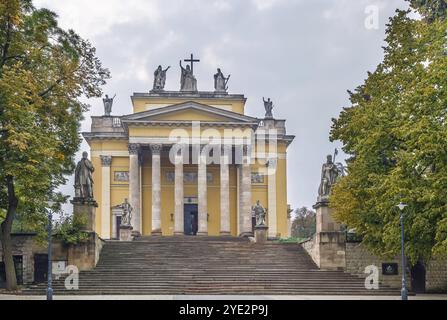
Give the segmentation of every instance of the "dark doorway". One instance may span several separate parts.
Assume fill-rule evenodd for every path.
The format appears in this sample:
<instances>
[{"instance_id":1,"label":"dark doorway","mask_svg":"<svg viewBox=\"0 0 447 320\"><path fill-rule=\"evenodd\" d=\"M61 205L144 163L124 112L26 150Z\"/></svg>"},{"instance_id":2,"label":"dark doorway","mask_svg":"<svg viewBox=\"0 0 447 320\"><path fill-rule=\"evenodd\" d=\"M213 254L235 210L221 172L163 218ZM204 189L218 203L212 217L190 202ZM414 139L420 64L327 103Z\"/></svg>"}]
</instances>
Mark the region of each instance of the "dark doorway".
<instances>
[{"instance_id":1,"label":"dark doorway","mask_svg":"<svg viewBox=\"0 0 447 320\"><path fill-rule=\"evenodd\" d=\"M18 285L23 285L23 257L20 255L14 255L13 258L14 263L15 267L17 282ZM0 262L0 287L4 289L6 282L6 278L5 267L4 262Z\"/></svg>"},{"instance_id":2,"label":"dark doorway","mask_svg":"<svg viewBox=\"0 0 447 320\"><path fill-rule=\"evenodd\" d=\"M194 204L188 204L184 206L184 229L185 235L189 235L193 236L197 235L198 229L198 205Z\"/></svg>"},{"instance_id":3,"label":"dark doorway","mask_svg":"<svg viewBox=\"0 0 447 320\"><path fill-rule=\"evenodd\" d=\"M425 293L426 291L426 272L424 264L421 262L419 262L411 268L411 283L412 291L415 293Z\"/></svg>"},{"instance_id":4,"label":"dark doorway","mask_svg":"<svg viewBox=\"0 0 447 320\"><path fill-rule=\"evenodd\" d=\"M47 281L48 265L48 255L46 254L37 254L35 255L34 256L34 282L37 283L43 283Z\"/></svg>"},{"instance_id":5,"label":"dark doorway","mask_svg":"<svg viewBox=\"0 0 447 320\"><path fill-rule=\"evenodd\" d=\"M17 256L13 256L14 263L15 267L17 282L18 285L23 285L23 256L15 255Z\"/></svg>"},{"instance_id":6,"label":"dark doorway","mask_svg":"<svg viewBox=\"0 0 447 320\"><path fill-rule=\"evenodd\" d=\"M120 229L122 220L122 216L116 216L116 239L119 240L120 238Z\"/></svg>"}]
</instances>

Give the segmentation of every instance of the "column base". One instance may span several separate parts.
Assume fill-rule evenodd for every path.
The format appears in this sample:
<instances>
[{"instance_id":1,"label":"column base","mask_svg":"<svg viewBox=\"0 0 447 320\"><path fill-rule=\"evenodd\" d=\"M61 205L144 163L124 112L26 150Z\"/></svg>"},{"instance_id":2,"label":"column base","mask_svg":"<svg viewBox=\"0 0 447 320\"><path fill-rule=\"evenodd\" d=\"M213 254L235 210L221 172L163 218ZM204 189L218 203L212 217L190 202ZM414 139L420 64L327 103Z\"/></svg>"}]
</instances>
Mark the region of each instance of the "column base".
<instances>
[{"instance_id":1,"label":"column base","mask_svg":"<svg viewBox=\"0 0 447 320\"><path fill-rule=\"evenodd\" d=\"M197 235L199 237L201 237L208 236L208 232L198 232Z\"/></svg>"},{"instance_id":2,"label":"column base","mask_svg":"<svg viewBox=\"0 0 447 320\"><path fill-rule=\"evenodd\" d=\"M220 236L231 236L231 232L229 232L221 231L220 234Z\"/></svg>"},{"instance_id":3,"label":"column base","mask_svg":"<svg viewBox=\"0 0 447 320\"><path fill-rule=\"evenodd\" d=\"M160 230L153 230L151 233L152 236L162 236L162 231Z\"/></svg>"}]
</instances>

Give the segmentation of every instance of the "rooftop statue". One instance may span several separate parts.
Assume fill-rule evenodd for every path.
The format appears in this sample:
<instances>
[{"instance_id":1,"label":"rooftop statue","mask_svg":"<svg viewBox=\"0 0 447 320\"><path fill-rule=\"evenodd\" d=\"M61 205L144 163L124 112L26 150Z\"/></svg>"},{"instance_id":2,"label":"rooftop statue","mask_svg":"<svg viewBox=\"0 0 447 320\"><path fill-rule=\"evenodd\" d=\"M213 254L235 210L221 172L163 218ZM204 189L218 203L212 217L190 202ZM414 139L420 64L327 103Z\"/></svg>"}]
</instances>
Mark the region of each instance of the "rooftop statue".
<instances>
[{"instance_id":1,"label":"rooftop statue","mask_svg":"<svg viewBox=\"0 0 447 320\"><path fill-rule=\"evenodd\" d=\"M219 69L218 67L217 72L214 76L214 83L215 91L218 92L227 92L228 88L228 86L227 85L231 76L230 74L228 77L226 77L224 76L220 68Z\"/></svg>"},{"instance_id":2,"label":"rooftop statue","mask_svg":"<svg viewBox=\"0 0 447 320\"><path fill-rule=\"evenodd\" d=\"M197 81L193 74L193 72L190 66L188 65L184 68L181 61L180 60L181 74L181 87L180 91L196 92L197 90Z\"/></svg>"},{"instance_id":3,"label":"rooftop statue","mask_svg":"<svg viewBox=\"0 0 447 320\"><path fill-rule=\"evenodd\" d=\"M116 93L115 96L113 98L109 98L109 97L107 94L104 99L103 98L105 116L109 116L111 115L113 103L116 96Z\"/></svg>"},{"instance_id":4,"label":"rooftop statue","mask_svg":"<svg viewBox=\"0 0 447 320\"><path fill-rule=\"evenodd\" d=\"M88 153L84 151L82 159L78 163L75 172L75 197L83 199L93 199L93 182L92 173L94 172L94 168L91 161L88 158Z\"/></svg>"},{"instance_id":5,"label":"rooftop statue","mask_svg":"<svg viewBox=\"0 0 447 320\"><path fill-rule=\"evenodd\" d=\"M166 81L166 76L167 72L170 68L170 66L164 70L163 69L161 65L156 69L156 70L154 73L154 79L153 90L156 91L160 91L164 90L165 85Z\"/></svg>"},{"instance_id":6,"label":"rooftop statue","mask_svg":"<svg viewBox=\"0 0 447 320\"><path fill-rule=\"evenodd\" d=\"M263 99L265 110L266 111L265 118L273 118L273 107L274 109L273 103L269 97L268 100L265 100L264 96Z\"/></svg>"}]
</instances>

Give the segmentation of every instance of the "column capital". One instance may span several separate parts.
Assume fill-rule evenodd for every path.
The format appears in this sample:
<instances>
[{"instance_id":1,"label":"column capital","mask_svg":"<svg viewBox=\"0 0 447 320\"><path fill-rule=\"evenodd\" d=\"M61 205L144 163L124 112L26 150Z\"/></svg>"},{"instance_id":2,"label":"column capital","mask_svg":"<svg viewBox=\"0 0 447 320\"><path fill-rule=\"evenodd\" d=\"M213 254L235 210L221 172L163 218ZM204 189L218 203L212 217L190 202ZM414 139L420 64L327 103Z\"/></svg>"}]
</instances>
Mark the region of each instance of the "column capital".
<instances>
[{"instance_id":1,"label":"column capital","mask_svg":"<svg viewBox=\"0 0 447 320\"><path fill-rule=\"evenodd\" d=\"M160 155L161 153L162 148L162 144L151 144L150 147L151 151L153 155Z\"/></svg>"},{"instance_id":2,"label":"column capital","mask_svg":"<svg viewBox=\"0 0 447 320\"><path fill-rule=\"evenodd\" d=\"M112 162L112 156L105 156L101 155L100 157L101 159L101 163L103 167L110 167Z\"/></svg>"},{"instance_id":3,"label":"column capital","mask_svg":"<svg viewBox=\"0 0 447 320\"><path fill-rule=\"evenodd\" d=\"M130 143L128 146L129 153L132 155L138 155L140 150L140 145L138 144Z\"/></svg>"}]
</instances>

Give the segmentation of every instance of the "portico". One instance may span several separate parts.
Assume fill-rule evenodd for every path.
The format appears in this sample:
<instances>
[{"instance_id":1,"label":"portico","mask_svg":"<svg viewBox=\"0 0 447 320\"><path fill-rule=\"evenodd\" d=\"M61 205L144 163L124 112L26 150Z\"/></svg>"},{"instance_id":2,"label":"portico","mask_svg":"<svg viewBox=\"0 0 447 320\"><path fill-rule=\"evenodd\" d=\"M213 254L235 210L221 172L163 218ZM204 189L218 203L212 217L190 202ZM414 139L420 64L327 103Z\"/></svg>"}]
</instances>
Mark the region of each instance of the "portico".
<instances>
[{"instance_id":1,"label":"portico","mask_svg":"<svg viewBox=\"0 0 447 320\"><path fill-rule=\"evenodd\" d=\"M211 216L208 204L208 199L216 198L208 195L208 188L218 189L220 201L219 235L232 235L231 228L230 175L230 167L233 172L242 172L242 180L239 187L235 190L240 200L240 205L238 209L239 215L238 235L248 235L252 234L251 185L250 175L251 169L250 158L247 154L249 148L243 148L243 158L235 163L231 161L237 153L236 148L231 146L222 147L218 163L213 163L206 151L206 147L199 148L200 153L198 164L194 164L190 161L193 157L181 155L181 151L174 155L174 162L170 164L170 156L173 145L157 143L151 144L143 144L131 143L129 147L130 160L129 173L129 185L130 203L133 208L132 224L135 230L143 234L143 213L140 203L144 190L140 181L144 180L143 176L150 166L151 178L151 227L150 231L151 235L162 235L162 215L169 215L170 220L173 224L173 235L185 235L185 197L189 199L194 198L198 209L198 227L197 236L208 236L208 223ZM174 197L170 199L162 196L162 184L167 193L168 188L172 189L173 183ZM190 154L194 148L187 146L186 154ZM186 201L186 205L191 205L191 201ZM197 191L193 190L193 186L197 186ZM185 163L187 176L185 180ZM173 214L169 211L173 206ZM214 168L210 172L209 167ZM214 219L219 215L213 215Z\"/></svg>"}]
</instances>

